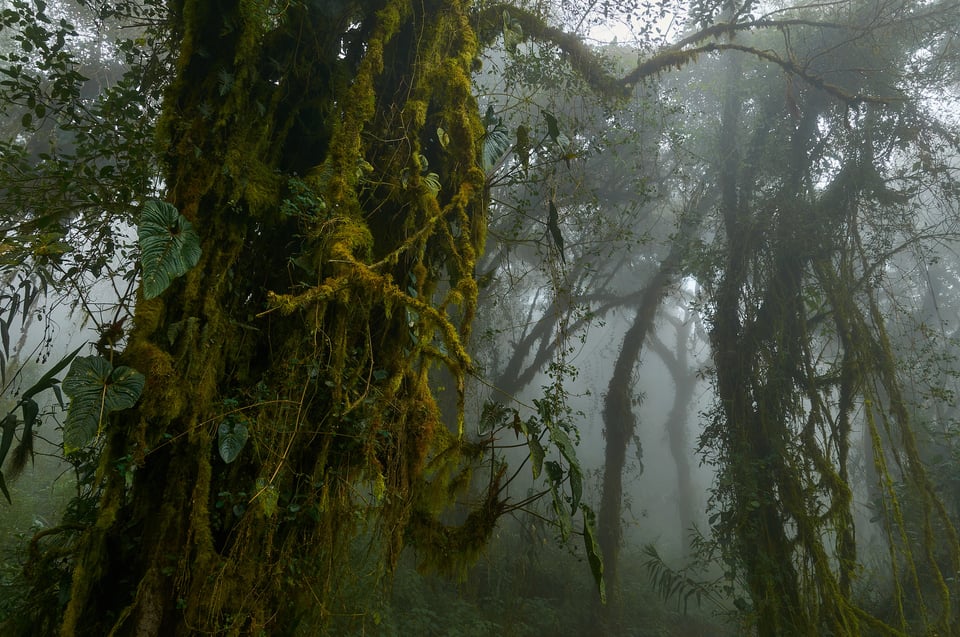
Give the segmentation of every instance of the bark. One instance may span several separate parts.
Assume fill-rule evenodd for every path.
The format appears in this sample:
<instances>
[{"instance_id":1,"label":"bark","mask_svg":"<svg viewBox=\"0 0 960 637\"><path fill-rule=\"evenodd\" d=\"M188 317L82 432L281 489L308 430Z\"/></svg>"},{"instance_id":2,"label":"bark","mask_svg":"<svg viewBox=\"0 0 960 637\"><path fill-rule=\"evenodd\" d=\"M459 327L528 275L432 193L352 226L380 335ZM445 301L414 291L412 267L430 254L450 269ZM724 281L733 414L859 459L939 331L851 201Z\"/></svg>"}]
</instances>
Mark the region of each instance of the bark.
<instances>
[{"instance_id":1,"label":"bark","mask_svg":"<svg viewBox=\"0 0 960 637\"><path fill-rule=\"evenodd\" d=\"M480 453L458 436L458 422L443 423L430 389L428 370L438 365L450 370L460 394L470 361L464 350L476 301L473 268L483 237L483 175L479 165L482 129L468 74L477 48L463 2L290 3L275 15L254 2L180 0L170 12L181 52L160 125L168 199L193 224L201 238L202 261L158 298L139 301L128 345L118 361L144 372L148 382L139 405L109 423L98 472L99 509L76 542L71 584L60 635L324 634L330 630L338 592L353 576L347 554L364 518L379 539L380 573L388 572L404 544L421 546L435 568L453 570L478 554L501 511L496 481L461 527L446 527L436 517L457 493L461 467ZM237 460L226 465L217 454L217 427L240 420L251 435ZM441 126L450 142L439 142Z\"/></svg>"},{"instance_id":2,"label":"bark","mask_svg":"<svg viewBox=\"0 0 960 637\"><path fill-rule=\"evenodd\" d=\"M674 399L665 424L670 450L677 472L677 502L682 554L687 557L690 552L690 535L696 521L696 495L693 488L690 466L690 458L693 450L687 434L688 414L694 398L694 394L697 384L697 377L689 367L687 350L694 323L688 315L687 321L671 320L675 325L677 337L674 351L670 350L658 339L654 337L650 339L651 349L657 353L673 378L675 388Z\"/></svg>"},{"instance_id":3,"label":"bark","mask_svg":"<svg viewBox=\"0 0 960 637\"><path fill-rule=\"evenodd\" d=\"M751 274L751 262L761 244L757 228L768 222L749 206L752 184L748 169L743 168L738 132L743 103L732 79L741 74L737 60L729 59L728 73L731 80L723 105L720 136L721 172L721 209L727 245L724 272L718 288L710 335L716 364L716 388L722 416L722 437L726 464L722 471L731 485L729 517L737 559L742 562L747 586L753 601L758 635L805 634L809 626L807 612L800 598L792 551L781 517L780 504L792 478L785 463L786 423L797 354L792 334L781 332L795 324L789 313L803 310L797 307L801 264L788 256L774 257L769 281L761 289L762 300L744 299ZM768 347L785 348L767 370L760 367ZM752 318L744 308L763 314Z\"/></svg>"},{"instance_id":4,"label":"bark","mask_svg":"<svg viewBox=\"0 0 960 637\"><path fill-rule=\"evenodd\" d=\"M643 344L653 327L655 317L668 286L673 282L677 264L677 256L673 253L662 262L658 271L645 288L642 300L638 305L633 322L623 338L604 400L603 416L605 439L604 469L600 510L598 514L598 539L603 555L608 585L615 592L617 579L617 564L622 535L621 514L623 468L625 464L626 451L633 438L637 422L633 409L634 396L632 379L635 366L639 360Z\"/></svg>"},{"instance_id":5,"label":"bark","mask_svg":"<svg viewBox=\"0 0 960 637\"><path fill-rule=\"evenodd\" d=\"M621 513L624 469L627 449L633 438L637 423L633 408L632 374L640 358L644 342L652 332L656 316L665 295L679 273L687 247L697 235L707 206L703 201L698 201L689 212L682 217L677 234L672 241L669 253L661 262L657 272L642 290L633 322L625 334L604 399L603 416L605 441L604 468L600 508L598 515L598 541L602 553L610 600L602 613L606 622L606 629L615 630L618 604L618 562L622 536Z\"/></svg>"},{"instance_id":6,"label":"bark","mask_svg":"<svg viewBox=\"0 0 960 637\"><path fill-rule=\"evenodd\" d=\"M856 553L846 466L849 449L849 413L854 382L849 360L839 359L835 375L821 376L804 294L811 271L831 271L831 256L839 250L837 222L852 211L833 198L834 182L818 202L807 182L816 112L809 113L785 130L783 166L772 173L779 184L775 196L763 196L756 184L770 180L769 167L758 167L741 158L742 97L731 89L725 99L720 130L722 212L726 259L717 290L710 337L714 353L718 407L705 436L721 460L715 497L723 506L712 531L729 551L734 568L741 569L758 635L859 634L862 614L849 598L851 571ZM859 342L841 322L851 304L848 291L824 281L822 287L830 298L843 342ZM837 380L841 403L835 416L821 391ZM770 124L762 118L757 124L757 140L769 136ZM730 61L730 78L741 75L737 63ZM826 442L817 440L817 431L829 431Z\"/></svg>"}]
</instances>

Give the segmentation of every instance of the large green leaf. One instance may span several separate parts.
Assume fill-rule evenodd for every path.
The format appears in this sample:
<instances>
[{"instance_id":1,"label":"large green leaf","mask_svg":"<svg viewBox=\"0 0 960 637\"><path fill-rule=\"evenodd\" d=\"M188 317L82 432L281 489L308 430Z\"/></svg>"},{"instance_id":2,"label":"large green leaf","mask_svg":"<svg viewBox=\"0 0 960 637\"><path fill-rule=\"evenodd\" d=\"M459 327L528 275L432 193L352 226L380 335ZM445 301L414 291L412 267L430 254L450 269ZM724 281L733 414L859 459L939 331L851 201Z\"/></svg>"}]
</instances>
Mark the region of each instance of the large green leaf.
<instances>
[{"instance_id":1,"label":"large green leaf","mask_svg":"<svg viewBox=\"0 0 960 637\"><path fill-rule=\"evenodd\" d=\"M500 121L495 126L487 131L483 139L483 163L484 171L488 174L499 165L505 154L511 149L512 145L508 131Z\"/></svg>"},{"instance_id":2,"label":"large green leaf","mask_svg":"<svg viewBox=\"0 0 960 637\"><path fill-rule=\"evenodd\" d=\"M564 473L562 467L555 461L545 461L544 466L546 472L551 493L553 506L560 532L562 541L566 541L569 537L572 530L572 521L571 514L568 510L563 498L561 487Z\"/></svg>"},{"instance_id":3,"label":"large green leaf","mask_svg":"<svg viewBox=\"0 0 960 637\"><path fill-rule=\"evenodd\" d=\"M557 118L552 113L547 111L543 111L543 115L547 123L548 129L548 134L554 143L560 144L560 132Z\"/></svg>"},{"instance_id":4,"label":"large green leaf","mask_svg":"<svg viewBox=\"0 0 960 637\"><path fill-rule=\"evenodd\" d=\"M571 497L571 515L575 513L582 497L583 483L583 478L579 464L571 464L568 473L570 479Z\"/></svg>"},{"instance_id":5,"label":"large green leaf","mask_svg":"<svg viewBox=\"0 0 960 637\"><path fill-rule=\"evenodd\" d=\"M604 575L604 567L602 555L596 535L596 525L595 514L591 508L584 504L580 504L583 515L584 527L584 540L586 553L592 573L598 588L598 592L602 603L606 604L606 595Z\"/></svg>"},{"instance_id":6,"label":"large green leaf","mask_svg":"<svg viewBox=\"0 0 960 637\"><path fill-rule=\"evenodd\" d=\"M538 438L531 435L528 439L528 444L532 466L533 477L534 479L538 478L541 472L545 456L545 452Z\"/></svg>"},{"instance_id":7,"label":"large green leaf","mask_svg":"<svg viewBox=\"0 0 960 637\"><path fill-rule=\"evenodd\" d=\"M582 495L582 479L583 475L574 445L567 433L558 422L554 419L549 402L545 400L541 401L534 400L544 424L548 430L551 441L556 447L569 466L569 471L571 494L571 514L575 512L580 502Z\"/></svg>"},{"instance_id":8,"label":"large green leaf","mask_svg":"<svg viewBox=\"0 0 960 637\"><path fill-rule=\"evenodd\" d=\"M64 427L64 450L68 454L85 446L100 433L106 414L132 407L141 395L145 380L144 376L132 368L123 366L114 368L108 360L100 356L76 357L62 384L63 390L71 399Z\"/></svg>"},{"instance_id":9,"label":"large green leaf","mask_svg":"<svg viewBox=\"0 0 960 637\"><path fill-rule=\"evenodd\" d=\"M218 450L221 457L227 464L231 463L238 457L248 438L249 434L247 426L242 421L225 421L218 427Z\"/></svg>"},{"instance_id":10,"label":"large green leaf","mask_svg":"<svg viewBox=\"0 0 960 637\"><path fill-rule=\"evenodd\" d=\"M192 226L171 204L151 199L145 204L138 229L138 236L141 253L141 263L143 271L143 294L146 299L154 298L163 292L175 278L181 276L198 263L201 253L199 238Z\"/></svg>"}]
</instances>

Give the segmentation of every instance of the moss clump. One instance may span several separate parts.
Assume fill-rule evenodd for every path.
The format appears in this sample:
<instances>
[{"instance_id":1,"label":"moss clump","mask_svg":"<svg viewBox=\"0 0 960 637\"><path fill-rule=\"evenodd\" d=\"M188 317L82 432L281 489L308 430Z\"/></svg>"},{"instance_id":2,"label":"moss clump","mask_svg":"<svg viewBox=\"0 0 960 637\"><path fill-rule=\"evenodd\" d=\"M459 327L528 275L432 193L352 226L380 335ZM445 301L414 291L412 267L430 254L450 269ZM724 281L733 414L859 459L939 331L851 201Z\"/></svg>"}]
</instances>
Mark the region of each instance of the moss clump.
<instances>
[{"instance_id":1,"label":"moss clump","mask_svg":"<svg viewBox=\"0 0 960 637\"><path fill-rule=\"evenodd\" d=\"M176 418L181 413L183 406L182 389L179 385L179 378L175 371L171 354L145 339L132 338L123 352L123 362L144 374L147 378L141 402L141 409L145 417L156 417L162 415L166 418Z\"/></svg>"}]
</instances>

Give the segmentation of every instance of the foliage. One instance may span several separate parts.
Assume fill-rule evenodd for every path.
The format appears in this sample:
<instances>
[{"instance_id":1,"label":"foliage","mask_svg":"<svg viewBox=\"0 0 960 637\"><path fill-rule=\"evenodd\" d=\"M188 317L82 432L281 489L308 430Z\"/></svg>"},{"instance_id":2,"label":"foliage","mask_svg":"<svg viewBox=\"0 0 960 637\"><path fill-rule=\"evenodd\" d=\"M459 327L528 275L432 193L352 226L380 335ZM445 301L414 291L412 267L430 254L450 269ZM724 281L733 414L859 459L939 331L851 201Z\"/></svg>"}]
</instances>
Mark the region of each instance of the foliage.
<instances>
[{"instance_id":1,"label":"foliage","mask_svg":"<svg viewBox=\"0 0 960 637\"><path fill-rule=\"evenodd\" d=\"M431 635L515 635L519 637L541 635L574 636L594 633L597 627L594 615L584 598L595 595L595 585L583 567L584 555L572 547L551 540L552 530L534 515L522 514L503 523L501 531L492 539L487 552L464 582L456 583L415 572L407 561L402 561L390 594L377 606L376 616L353 619L352 630L342 626L336 627L345 635L371 634L384 636L416 634ZM631 627L631 633L640 637L686 637L697 634L721 637L734 634L721 618L711 618L706 614L672 612L658 603L641 566L642 556L627 550L623 563L625 596L633 602L624 608L623 623Z\"/></svg>"},{"instance_id":2,"label":"foliage","mask_svg":"<svg viewBox=\"0 0 960 637\"><path fill-rule=\"evenodd\" d=\"M140 260L143 271L143 294L145 299L151 299L162 293L170 284L172 280L184 274L199 261L201 253L199 238L190 223L171 205L165 202L152 200L145 203L138 226L138 237L141 255Z\"/></svg>"},{"instance_id":3,"label":"foliage","mask_svg":"<svg viewBox=\"0 0 960 637\"><path fill-rule=\"evenodd\" d=\"M528 456L534 481L543 476L551 497L552 511L561 541L566 542L573 531L573 516L581 512L585 553L601 600L606 602L606 586L603 575L603 563L596 537L596 523L594 511L583 501L583 472L570 436L576 429L568 419L569 411L564 396L546 386L543 399L534 399L535 414L523 420L518 410L506 407L499 403L489 402L485 404L480 423L482 430L494 440L511 429L518 439L522 435L529 450ZM526 506L538 498L532 497L510 508ZM557 458L547 460L546 449L555 450Z\"/></svg>"},{"instance_id":4,"label":"foliage","mask_svg":"<svg viewBox=\"0 0 960 637\"><path fill-rule=\"evenodd\" d=\"M0 423L2 434L0 438L0 466L5 460L12 445L17 428L22 425L20 441L14 451L9 469L10 477L16 477L24 468L28 459L33 459L34 429L41 409L34 397L49 389L54 392L59 403L63 404L59 385L60 381L56 377L76 356L81 350L77 349L65 357L51 368L27 389L22 392L17 403ZM3 472L0 470L0 489L9 503L12 503ZM17 408L22 409L23 421L19 421L16 415Z\"/></svg>"},{"instance_id":5,"label":"foliage","mask_svg":"<svg viewBox=\"0 0 960 637\"><path fill-rule=\"evenodd\" d=\"M109 361L99 356L75 357L63 382L63 390L70 398L70 404L63 430L65 453L69 454L81 449L102 433L106 417L111 413L133 407L142 393L145 377L134 369L124 366L114 367Z\"/></svg>"},{"instance_id":6,"label":"foliage","mask_svg":"<svg viewBox=\"0 0 960 637\"><path fill-rule=\"evenodd\" d=\"M83 486L62 525L39 532L31 542L32 610L3 628L24 635L36 616L65 634L300 634L354 615L344 580L358 563L377 580L392 573L406 546L415 547L422 567L465 576L504 519L545 500L550 531L525 518L522 529L571 537L578 512L594 590L604 597L603 537L618 539L620 482L610 484L614 519L596 529L575 450L580 430L567 401L573 342L597 316L638 305L634 345L621 349L620 402L605 423L622 422L621 452L633 438L632 368L659 304L682 269L705 287L718 405L701 443L718 472L711 521L725 568L752 598L740 605L761 634L948 632L955 622L956 531L925 466L887 317L899 304L884 292L895 256L937 234L912 222L928 191L954 204L954 137L909 98L936 75L946 87L953 77L928 62L955 15L953 5L888 5L881 16L858 5L784 8L764 17L753 4L692 3L689 22L701 28L656 50L655 14L671 5L576 1L547 12L544 3L376 2L216 3L180 0L169 5L140 2L56 4L15 2L2 15L0 103L8 130L0 144L3 211L0 377L19 351L10 329L27 327L42 294L71 294L96 323L98 356L63 359L2 422L0 460L11 450L22 410L21 460L39 411L32 395L58 386L55 376L74 360L63 387L73 399L63 433ZM856 425L867 431L878 506L889 553L894 614L879 619L853 596L859 561L854 534L851 444ZM706 106L685 131L705 147L686 155L649 123L670 109L623 108L636 95L658 104L660 74L698 60L715 71L719 54L750 60L748 73L730 67L722 109ZM488 404L479 435L472 437L466 385L484 372L470 346L481 300L512 297L526 305L499 309L511 319L489 329L516 348L486 360L516 392L542 371L553 380L528 408ZM511 627L481 615L461 622L425 607L383 630L524 633L547 596L515 596ZM645 30L644 50L596 52L579 35L611 10ZM518 501L506 489L514 480L501 452L511 429L539 487ZM697 597L708 590L649 554L648 565L662 594ZM511 90L475 98L477 69L491 61ZM591 163L608 145L636 143L641 160ZM93 79L104 51L125 65ZM95 280L112 289L104 305L88 291ZM522 575L500 568L493 579L523 586ZM117 41L86 35L131 32ZM570 625L555 613L548 631ZM908 68L892 82L881 74ZM658 248L634 249L656 237Z\"/></svg>"},{"instance_id":7,"label":"foliage","mask_svg":"<svg viewBox=\"0 0 960 637\"><path fill-rule=\"evenodd\" d=\"M371 510L388 530L382 553L387 570L405 541L459 563L479 551L501 511L496 485L475 518L460 529L437 523L437 516L461 489L448 487L472 460L474 446L462 439L463 421L451 431L440 421L430 388L432 365L448 367L461 387L471 362L464 349L475 305L474 262L483 239L479 110L470 95L468 70L476 44L464 29L465 10L447 2L439 13L387 1L380 7L290 5L275 14L247 4L211 14L200 3L176 13L169 32L177 39L179 61L160 128L168 204L150 200L142 207L139 230L143 284L130 334L123 333L123 312L104 323L103 358L78 359L68 384L74 399L67 425L67 446L79 447L103 429L98 522L81 536L63 631L100 632L128 626L161 634L177 623L216 630L293 630L304 622L322 621L323 607L307 619L297 598L306 590L330 590L318 566L331 560ZM122 558L107 553L103 534L95 531L127 516L124 534L144 546ZM111 587L129 579L107 575L106 562L135 567L143 584L114 595L93 595L99 577ZM151 484L166 490L160 519L150 521L136 502L152 490ZM266 550L283 562L305 564L294 579L276 579L274 567L259 560ZM376 103L375 94L392 95L411 78L419 83L402 104ZM143 371L147 384L138 406L103 423L104 412L130 406L142 380L131 369ZM266 582L274 591L255 599L240 591ZM212 517L214 493L237 501ZM191 554L189 576L166 556ZM141 613L159 595L167 600L163 614ZM292 282L282 272L292 262L309 275ZM430 21L426 41L414 40L413 24ZM243 402L232 414L221 412L224 395ZM291 182L306 185L307 195L284 191ZM227 462L212 464L209 452L215 445ZM369 483L373 505L355 494ZM167 594L176 573L177 596ZM256 609L281 608L279 616ZM245 339L247 329L265 336Z\"/></svg>"},{"instance_id":8,"label":"foliage","mask_svg":"<svg viewBox=\"0 0 960 637\"><path fill-rule=\"evenodd\" d=\"M932 492L922 458L917 451L917 427L904 399L904 377L899 373L882 306L894 312L898 301L879 273L891 262L890 246L921 240L927 231L919 219L909 220L914 190L909 180L888 178L900 161L889 149L915 153L921 150L882 125L884 109L867 105L853 114L818 95L807 96L803 110L782 112L782 101L736 80L760 75L744 74L743 61L729 60L726 93L719 117L717 175L722 259L718 268L700 275L711 293L710 319L717 401L700 443L706 459L719 469L713 496L712 530L721 545L726 569L745 582L751 601L744 605L760 634L811 633L856 634L868 628L882 635L952 630L951 601L957 590L945 579L957 566L956 529ZM906 607L910 595L899 589L896 616L872 617L853 594L860 556L857 543L850 458L857 428L863 430L884 511L883 531L891 551L889 567L917 585L920 570L939 583L926 592L928 607ZM920 42L894 39L882 50L862 47L858 39L837 33L834 55L876 68L896 68L895 42L912 50ZM909 484L926 534L923 542L906 541L907 524L899 494L891 486L893 465ZM890 94L894 89L886 76L850 81L859 90ZM949 215L940 222L955 230L957 221ZM744 103L742 93L768 97Z\"/></svg>"},{"instance_id":9,"label":"foliage","mask_svg":"<svg viewBox=\"0 0 960 637\"><path fill-rule=\"evenodd\" d=\"M242 421L224 421L218 428L218 450L223 461L229 464L237 458L248 440L249 434L247 427Z\"/></svg>"},{"instance_id":10,"label":"foliage","mask_svg":"<svg viewBox=\"0 0 960 637\"><path fill-rule=\"evenodd\" d=\"M0 296L0 303L4 303L5 316L0 318L0 344L2 348L0 352L0 384L7 386L7 363L15 352L11 347L11 328L17 324L15 320L19 313L21 330L25 330L28 317L32 315L33 306L39 295L30 279L23 279L16 285L9 285L7 291ZM18 344L14 343L14 347Z\"/></svg>"},{"instance_id":11,"label":"foliage","mask_svg":"<svg viewBox=\"0 0 960 637\"><path fill-rule=\"evenodd\" d=\"M695 601L698 608L708 601L721 610L725 608L725 598L734 591L722 591L719 585L723 580L704 581L698 578L687 569L677 570L670 567L663 559L654 545L648 544L641 548L646 558L643 565L650 575L651 583L655 591L667 602L674 598L678 609L685 614L689 611L691 601ZM734 601L734 605L740 608L746 603L738 596Z\"/></svg>"}]
</instances>

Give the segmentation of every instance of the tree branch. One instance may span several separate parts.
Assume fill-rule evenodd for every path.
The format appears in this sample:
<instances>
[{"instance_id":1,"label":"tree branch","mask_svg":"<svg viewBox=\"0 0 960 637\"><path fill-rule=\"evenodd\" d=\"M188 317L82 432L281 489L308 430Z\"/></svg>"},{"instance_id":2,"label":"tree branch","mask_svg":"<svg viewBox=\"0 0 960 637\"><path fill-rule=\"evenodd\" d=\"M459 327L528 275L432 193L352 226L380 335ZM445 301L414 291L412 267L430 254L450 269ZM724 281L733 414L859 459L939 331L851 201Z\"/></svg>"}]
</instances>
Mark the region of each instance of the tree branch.
<instances>
[{"instance_id":1,"label":"tree branch","mask_svg":"<svg viewBox=\"0 0 960 637\"><path fill-rule=\"evenodd\" d=\"M609 98L625 97L637 83L647 78L658 75L673 68L679 69L704 54L726 51L742 52L778 66L788 73L850 106L866 103L886 104L903 100L901 96L880 96L852 93L810 72L791 59L786 59L774 52L732 42L710 42L689 48L693 44L742 31L760 28L786 28L792 26L810 26L822 28L851 29L861 31L866 27L800 19L778 20L764 19L740 23L718 23L705 28L683 39L666 49L638 63L634 69L621 79L612 75L595 51L584 43L579 36L549 25L540 17L533 13L508 4L496 4L477 13L476 18L481 44L488 45L503 31L505 12L512 22L520 25L525 37L553 44L564 54L572 69L580 75L592 89Z\"/></svg>"}]
</instances>

